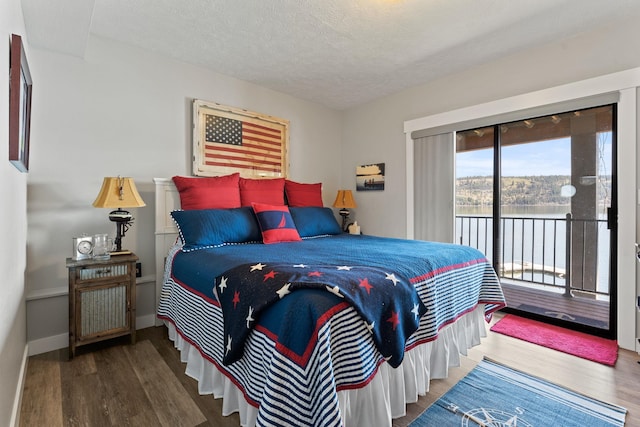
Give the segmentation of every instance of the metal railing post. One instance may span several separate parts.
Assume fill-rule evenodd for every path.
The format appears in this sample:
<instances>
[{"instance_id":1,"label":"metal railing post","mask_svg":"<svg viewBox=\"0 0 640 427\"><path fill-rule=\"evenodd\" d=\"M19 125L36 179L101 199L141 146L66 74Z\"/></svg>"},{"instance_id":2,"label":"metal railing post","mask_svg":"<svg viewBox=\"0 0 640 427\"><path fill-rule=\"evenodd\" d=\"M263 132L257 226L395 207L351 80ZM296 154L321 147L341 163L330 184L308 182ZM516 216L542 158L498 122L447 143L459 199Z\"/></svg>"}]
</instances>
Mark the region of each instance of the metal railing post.
<instances>
[{"instance_id":1,"label":"metal railing post","mask_svg":"<svg viewBox=\"0 0 640 427\"><path fill-rule=\"evenodd\" d=\"M572 214L567 212L566 217L566 234L565 253L566 257L565 266L565 296L571 296L571 267L572 235Z\"/></svg>"}]
</instances>

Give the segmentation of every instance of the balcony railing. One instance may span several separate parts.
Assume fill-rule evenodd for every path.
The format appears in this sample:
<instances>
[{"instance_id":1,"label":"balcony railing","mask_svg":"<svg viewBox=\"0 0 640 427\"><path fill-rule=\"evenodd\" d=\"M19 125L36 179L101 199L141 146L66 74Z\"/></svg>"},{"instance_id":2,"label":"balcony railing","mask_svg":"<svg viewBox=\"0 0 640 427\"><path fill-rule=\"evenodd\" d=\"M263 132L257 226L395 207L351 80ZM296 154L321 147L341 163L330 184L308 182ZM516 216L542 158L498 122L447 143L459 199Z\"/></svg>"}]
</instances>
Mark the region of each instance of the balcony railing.
<instances>
[{"instance_id":1,"label":"balcony railing","mask_svg":"<svg viewBox=\"0 0 640 427\"><path fill-rule=\"evenodd\" d=\"M501 235L499 254L501 261L498 268L500 278L553 287L568 295L580 292L592 295L609 295L609 231L605 220L573 219L570 213L565 218L557 217L501 217ZM493 218L485 216L457 215L456 220L456 238L459 243L479 249L493 262Z\"/></svg>"}]
</instances>

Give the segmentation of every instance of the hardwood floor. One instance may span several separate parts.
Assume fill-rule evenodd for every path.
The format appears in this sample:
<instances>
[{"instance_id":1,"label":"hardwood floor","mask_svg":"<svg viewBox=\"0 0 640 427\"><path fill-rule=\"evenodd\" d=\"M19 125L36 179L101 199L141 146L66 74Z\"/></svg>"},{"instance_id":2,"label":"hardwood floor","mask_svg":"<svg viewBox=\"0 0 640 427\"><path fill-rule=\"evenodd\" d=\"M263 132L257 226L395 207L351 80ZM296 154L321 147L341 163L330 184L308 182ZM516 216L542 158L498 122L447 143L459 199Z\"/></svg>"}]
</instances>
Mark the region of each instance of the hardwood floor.
<instances>
[{"instance_id":1,"label":"hardwood floor","mask_svg":"<svg viewBox=\"0 0 640 427\"><path fill-rule=\"evenodd\" d=\"M126 338L81 348L74 360L68 361L66 349L29 357L20 418L20 426L208 426L227 427L240 425L237 414L226 417L221 416L222 401L209 395L200 396L197 391L197 382L184 374L185 365L180 362L179 354L167 337L166 329L162 327L138 330L138 343L131 346ZM481 345L471 349L460 367L450 369L450 378L432 381L430 392L416 403L408 406L406 416L393 422L393 427L404 427L475 366L484 356L596 398L623 406L628 409L626 426L640 426L640 368L638 353L620 350L617 365L612 368L541 347L509 337L490 332Z\"/></svg>"}]
</instances>

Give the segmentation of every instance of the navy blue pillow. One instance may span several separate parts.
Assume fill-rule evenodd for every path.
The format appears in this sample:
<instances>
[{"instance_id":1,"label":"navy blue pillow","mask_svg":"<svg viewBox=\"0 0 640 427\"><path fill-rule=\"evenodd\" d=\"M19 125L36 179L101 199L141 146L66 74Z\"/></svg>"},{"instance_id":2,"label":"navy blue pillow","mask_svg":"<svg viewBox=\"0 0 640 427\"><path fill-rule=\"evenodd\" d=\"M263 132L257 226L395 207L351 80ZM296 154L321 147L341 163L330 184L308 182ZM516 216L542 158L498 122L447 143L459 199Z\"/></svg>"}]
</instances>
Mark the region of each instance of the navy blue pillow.
<instances>
[{"instance_id":1,"label":"navy blue pillow","mask_svg":"<svg viewBox=\"0 0 640 427\"><path fill-rule=\"evenodd\" d=\"M184 244L182 250L186 252L205 248L218 247L227 244L233 244L262 241L262 235L253 211L249 206L240 208L220 209L184 210L172 211L171 215L176 223L182 240Z\"/></svg>"},{"instance_id":2,"label":"navy blue pillow","mask_svg":"<svg viewBox=\"0 0 640 427\"><path fill-rule=\"evenodd\" d=\"M289 207L290 212L299 234L301 238L325 235L333 235L342 233L341 228L336 219L332 210L327 207Z\"/></svg>"}]
</instances>

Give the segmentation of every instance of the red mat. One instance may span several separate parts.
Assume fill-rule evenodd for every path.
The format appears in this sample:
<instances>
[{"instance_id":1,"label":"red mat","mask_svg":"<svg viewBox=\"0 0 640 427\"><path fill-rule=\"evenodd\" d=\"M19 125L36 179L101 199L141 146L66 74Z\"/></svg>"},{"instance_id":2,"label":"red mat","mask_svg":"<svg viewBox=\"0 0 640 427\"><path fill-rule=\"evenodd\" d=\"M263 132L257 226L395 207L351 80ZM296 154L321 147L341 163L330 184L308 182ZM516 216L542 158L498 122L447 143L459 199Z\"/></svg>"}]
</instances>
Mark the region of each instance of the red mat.
<instances>
[{"instance_id":1,"label":"red mat","mask_svg":"<svg viewBox=\"0 0 640 427\"><path fill-rule=\"evenodd\" d=\"M529 319L508 314L491 327L491 331L503 334L559 351L610 366L614 366L617 360L618 350L617 341L594 336Z\"/></svg>"}]
</instances>

